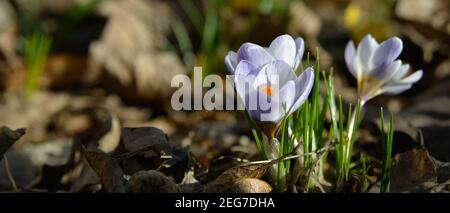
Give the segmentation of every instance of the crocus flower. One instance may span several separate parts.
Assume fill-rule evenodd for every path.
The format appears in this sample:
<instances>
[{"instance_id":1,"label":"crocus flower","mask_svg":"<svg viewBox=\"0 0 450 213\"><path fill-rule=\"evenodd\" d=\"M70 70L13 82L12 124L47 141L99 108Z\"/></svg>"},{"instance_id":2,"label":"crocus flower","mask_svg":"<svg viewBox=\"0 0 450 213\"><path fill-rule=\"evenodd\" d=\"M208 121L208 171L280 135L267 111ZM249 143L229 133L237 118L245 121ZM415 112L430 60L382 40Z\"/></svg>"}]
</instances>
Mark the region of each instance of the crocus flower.
<instances>
[{"instance_id":1,"label":"crocus flower","mask_svg":"<svg viewBox=\"0 0 450 213\"><path fill-rule=\"evenodd\" d=\"M289 64L282 60L275 60L260 67L253 63L244 60L239 62L235 70L235 74L234 78L236 90L251 118L258 124L261 129L268 137L272 137L278 125L284 116L288 116L299 108L306 100L311 90L314 83L314 73L312 68L307 68L301 75L297 77Z\"/></svg>"},{"instance_id":2,"label":"crocus flower","mask_svg":"<svg viewBox=\"0 0 450 213\"><path fill-rule=\"evenodd\" d=\"M420 80L423 74L422 70L418 70L410 75L406 75L410 67L408 64L402 64L402 61L397 59L401 52L403 47L402 41L398 38L394 37L379 44L370 34L365 36L356 49L354 44L352 41L348 42L345 51L345 60L349 70L357 80L358 92L362 102L363 103L372 98L382 93L391 94L397 94L402 92L411 88L412 84Z\"/></svg>"},{"instance_id":3,"label":"crocus flower","mask_svg":"<svg viewBox=\"0 0 450 213\"><path fill-rule=\"evenodd\" d=\"M225 58L225 63L230 73L234 74L236 69L238 65L241 61L246 61L247 63L259 68L263 66L276 60L280 60L283 61L290 66L293 70L297 69L301 61L304 51L304 40L300 37L294 40L290 35L281 35L273 40L269 47L262 47L256 44L251 43L247 42L242 45L237 52L229 51Z\"/></svg>"}]
</instances>

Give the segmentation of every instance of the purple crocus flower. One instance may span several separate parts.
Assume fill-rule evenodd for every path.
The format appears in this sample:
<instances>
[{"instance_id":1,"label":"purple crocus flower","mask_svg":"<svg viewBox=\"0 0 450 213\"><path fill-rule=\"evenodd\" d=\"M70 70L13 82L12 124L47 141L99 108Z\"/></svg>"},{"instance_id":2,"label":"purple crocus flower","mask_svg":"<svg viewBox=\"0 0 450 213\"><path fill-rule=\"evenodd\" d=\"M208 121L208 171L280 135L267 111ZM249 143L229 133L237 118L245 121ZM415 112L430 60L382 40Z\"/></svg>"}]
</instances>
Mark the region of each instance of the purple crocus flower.
<instances>
[{"instance_id":1,"label":"purple crocus flower","mask_svg":"<svg viewBox=\"0 0 450 213\"><path fill-rule=\"evenodd\" d=\"M397 59L401 52L403 47L402 41L398 38L394 37L379 44L370 34L365 36L356 49L354 44L352 41L348 42L345 51L345 60L349 70L357 80L358 89L358 93L363 103L372 98L382 93L393 94L398 94L412 87L412 84L420 80L423 74L422 70L419 70L407 76L407 73L410 68L409 64L402 64L402 61Z\"/></svg>"},{"instance_id":2,"label":"purple crocus flower","mask_svg":"<svg viewBox=\"0 0 450 213\"><path fill-rule=\"evenodd\" d=\"M298 67L304 54L304 40L300 37L294 40L290 35L281 35L273 40L269 47L265 48L255 44L247 42L242 45L237 52L229 51L225 58L225 63L230 73L234 74L236 69L238 65L241 61L246 61L247 63L259 68L263 66L276 60L280 60L285 62L290 67L295 71Z\"/></svg>"},{"instance_id":3,"label":"purple crocus flower","mask_svg":"<svg viewBox=\"0 0 450 213\"><path fill-rule=\"evenodd\" d=\"M283 60L274 60L260 67L253 63L243 60L236 66L234 79L236 90L250 116L259 126L264 133L268 136L272 136L281 120L295 111L305 102L311 90L314 83L314 73L312 68L307 68L298 78L294 73L291 66Z\"/></svg>"}]
</instances>

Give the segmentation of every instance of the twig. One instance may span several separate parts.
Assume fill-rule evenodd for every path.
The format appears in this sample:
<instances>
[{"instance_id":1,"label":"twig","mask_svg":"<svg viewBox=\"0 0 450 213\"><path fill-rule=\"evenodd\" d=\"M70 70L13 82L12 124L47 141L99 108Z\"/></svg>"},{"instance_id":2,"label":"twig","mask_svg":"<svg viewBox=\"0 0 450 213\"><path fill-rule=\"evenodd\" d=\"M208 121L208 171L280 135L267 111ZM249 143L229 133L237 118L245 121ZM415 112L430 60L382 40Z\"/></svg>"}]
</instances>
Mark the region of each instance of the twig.
<instances>
[{"instance_id":1,"label":"twig","mask_svg":"<svg viewBox=\"0 0 450 213\"><path fill-rule=\"evenodd\" d=\"M9 167L9 162L7 157L6 155L4 156L3 157L5 165L5 168L8 178L12 185L14 191L16 192L20 191L19 190L13 177Z\"/></svg>"},{"instance_id":2,"label":"twig","mask_svg":"<svg viewBox=\"0 0 450 213\"><path fill-rule=\"evenodd\" d=\"M335 148L330 145L328 145L314 152L310 152L301 154L294 154L297 148L294 148L294 151L288 154L276 159L271 159L260 161L256 161L248 162L248 165L255 164L272 163L276 163L280 161L290 160L293 159L311 155L323 154L326 151L333 150L331 149Z\"/></svg>"}]
</instances>

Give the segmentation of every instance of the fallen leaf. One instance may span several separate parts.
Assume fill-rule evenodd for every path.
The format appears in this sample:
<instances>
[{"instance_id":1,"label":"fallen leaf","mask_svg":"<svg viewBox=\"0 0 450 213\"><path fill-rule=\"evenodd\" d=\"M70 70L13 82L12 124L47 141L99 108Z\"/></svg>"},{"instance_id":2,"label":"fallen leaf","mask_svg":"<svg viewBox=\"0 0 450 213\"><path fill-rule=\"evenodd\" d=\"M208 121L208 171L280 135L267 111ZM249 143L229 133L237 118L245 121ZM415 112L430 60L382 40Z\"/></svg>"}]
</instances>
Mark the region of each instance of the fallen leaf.
<instances>
[{"instance_id":1,"label":"fallen leaf","mask_svg":"<svg viewBox=\"0 0 450 213\"><path fill-rule=\"evenodd\" d=\"M21 128L23 129L12 130L7 127L3 126L0 129L0 161L2 160L4 155L12 146L12 145L24 135L26 131L26 129Z\"/></svg>"},{"instance_id":2,"label":"fallen leaf","mask_svg":"<svg viewBox=\"0 0 450 213\"><path fill-rule=\"evenodd\" d=\"M176 183L183 183L185 178L186 178L187 172L188 172L195 169L198 164L192 154L188 153L186 149L182 148L175 148L171 153L171 158L166 160L163 164L160 165L158 171L160 171L166 175L173 178Z\"/></svg>"},{"instance_id":3,"label":"fallen leaf","mask_svg":"<svg viewBox=\"0 0 450 213\"><path fill-rule=\"evenodd\" d=\"M167 135L161 130L153 127L143 127L139 128L122 128L121 141L123 144L126 151L130 152L134 152L142 150L146 148L153 148L145 152L137 153L138 154L148 158L159 156L161 152L169 152L170 148ZM154 152L156 149L157 153Z\"/></svg>"},{"instance_id":4,"label":"fallen leaf","mask_svg":"<svg viewBox=\"0 0 450 213\"><path fill-rule=\"evenodd\" d=\"M100 179L96 172L92 169L87 162L88 161L84 158L81 165L83 167L79 176L70 187L69 192L96 192L91 190L96 188L97 187L92 188L92 186L98 185L100 181Z\"/></svg>"},{"instance_id":5,"label":"fallen leaf","mask_svg":"<svg viewBox=\"0 0 450 213\"><path fill-rule=\"evenodd\" d=\"M108 155L100 150L96 148L90 148L88 149L84 149L84 154L89 164L99 177L101 182L103 186L107 192L124 192L125 190L124 180L123 176L123 172L119 165Z\"/></svg>"},{"instance_id":6,"label":"fallen leaf","mask_svg":"<svg viewBox=\"0 0 450 213\"><path fill-rule=\"evenodd\" d=\"M242 165L231 168L226 171L214 180L209 183L204 187L203 192L208 193L214 192L218 193L223 192L230 192L234 191L233 186L240 186L238 182L243 179L250 178L260 178L266 174L273 164L273 161L268 163L254 164L246 165Z\"/></svg>"},{"instance_id":7,"label":"fallen leaf","mask_svg":"<svg viewBox=\"0 0 450 213\"><path fill-rule=\"evenodd\" d=\"M230 193L268 193L272 192L272 187L266 182L262 180L255 178L242 178L244 179L240 179L233 184L230 188Z\"/></svg>"},{"instance_id":8,"label":"fallen leaf","mask_svg":"<svg viewBox=\"0 0 450 213\"><path fill-rule=\"evenodd\" d=\"M390 188L390 192L402 192L413 191L422 190L421 185L427 182L437 182L437 172L436 165L430 157L426 149L418 147L411 150L395 155L392 160L391 175L390 179L391 183Z\"/></svg>"},{"instance_id":9,"label":"fallen leaf","mask_svg":"<svg viewBox=\"0 0 450 213\"><path fill-rule=\"evenodd\" d=\"M139 171L132 175L127 185L127 192L138 193L175 193L179 192L178 185L174 183L172 179L166 176L162 173L155 170L151 170L147 171Z\"/></svg>"},{"instance_id":10,"label":"fallen leaf","mask_svg":"<svg viewBox=\"0 0 450 213\"><path fill-rule=\"evenodd\" d=\"M156 169L163 161L161 156L170 154L171 150L167 135L162 130L152 127L143 127L139 128L122 128L122 133L120 139L120 143L123 148L122 153L114 157L121 161L126 174L132 174L138 171L143 170Z\"/></svg>"},{"instance_id":11,"label":"fallen leaf","mask_svg":"<svg viewBox=\"0 0 450 213\"><path fill-rule=\"evenodd\" d=\"M93 107L88 107L83 110L89 117L90 122L88 126L83 130L76 134L74 138L74 142L82 144L87 147L91 145L98 147L105 152L110 152L114 150L117 146L119 142L120 128L116 117L110 114L107 110L99 108Z\"/></svg>"}]
</instances>

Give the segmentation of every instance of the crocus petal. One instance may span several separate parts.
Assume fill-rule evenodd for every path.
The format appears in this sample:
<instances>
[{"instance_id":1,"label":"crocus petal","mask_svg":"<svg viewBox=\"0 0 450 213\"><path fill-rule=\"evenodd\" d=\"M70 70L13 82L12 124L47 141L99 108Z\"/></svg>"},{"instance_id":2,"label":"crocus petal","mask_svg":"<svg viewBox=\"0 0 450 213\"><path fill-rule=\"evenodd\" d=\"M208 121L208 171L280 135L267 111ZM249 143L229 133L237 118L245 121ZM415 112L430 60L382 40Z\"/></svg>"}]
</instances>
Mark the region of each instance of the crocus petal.
<instances>
[{"instance_id":1,"label":"crocus petal","mask_svg":"<svg viewBox=\"0 0 450 213\"><path fill-rule=\"evenodd\" d=\"M410 65L409 64L405 64L403 65L402 65L392 77L393 80L398 80L404 77L410 68Z\"/></svg>"},{"instance_id":2,"label":"crocus petal","mask_svg":"<svg viewBox=\"0 0 450 213\"><path fill-rule=\"evenodd\" d=\"M423 75L423 71L421 70L419 70L410 75L400 80L399 83L406 84L411 84L416 82L421 79Z\"/></svg>"},{"instance_id":3,"label":"crocus petal","mask_svg":"<svg viewBox=\"0 0 450 213\"><path fill-rule=\"evenodd\" d=\"M269 97L260 90L252 90L247 97L246 108L253 120L261 121L277 123L280 121L283 116L282 104L276 99ZM252 105L257 107L255 110L250 108ZM249 97L257 97L256 99L252 99ZM267 104L269 105L264 105L264 103Z\"/></svg>"},{"instance_id":4,"label":"crocus petal","mask_svg":"<svg viewBox=\"0 0 450 213\"><path fill-rule=\"evenodd\" d=\"M384 66L386 64L395 60L400 54L402 50L403 46L402 42L399 38L395 37L381 43L379 47L376 50L373 57L373 65L376 67Z\"/></svg>"},{"instance_id":5,"label":"crocus petal","mask_svg":"<svg viewBox=\"0 0 450 213\"><path fill-rule=\"evenodd\" d=\"M295 82L294 80L290 80L280 89L279 96L280 102L283 104L282 107L283 112L287 112L289 114L294 103L296 96L296 87Z\"/></svg>"},{"instance_id":6,"label":"crocus petal","mask_svg":"<svg viewBox=\"0 0 450 213\"><path fill-rule=\"evenodd\" d=\"M299 37L295 40L296 47L296 51L297 50L295 59L294 68L294 72L297 69L300 64L304 54L305 47L303 38Z\"/></svg>"},{"instance_id":7,"label":"crocus petal","mask_svg":"<svg viewBox=\"0 0 450 213\"><path fill-rule=\"evenodd\" d=\"M236 91L241 98L244 103L245 103L245 98L251 90L255 90L254 89L253 85L256 78L256 76L259 70L257 66L250 62L245 60L243 60L237 65L234 77L235 87L236 87Z\"/></svg>"},{"instance_id":8,"label":"crocus petal","mask_svg":"<svg viewBox=\"0 0 450 213\"><path fill-rule=\"evenodd\" d=\"M395 95L407 90L411 88L412 86L412 84L408 84L398 85L392 84L394 85L387 85L381 88L381 93L383 93L383 92L387 94Z\"/></svg>"},{"instance_id":9,"label":"crocus petal","mask_svg":"<svg viewBox=\"0 0 450 213\"><path fill-rule=\"evenodd\" d=\"M295 81L296 91L295 102L292 108L290 109L290 113L294 112L295 111L305 102L311 91L314 84L314 70L310 67L309 66Z\"/></svg>"},{"instance_id":10,"label":"crocus petal","mask_svg":"<svg viewBox=\"0 0 450 213\"><path fill-rule=\"evenodd\" d=\"M253 86L255 80L255 76L250 75L248 76L239 75L235 75L234 82L237 94L241 99L245 106L247 107L247 103L246 101L248 94L255 90Z\"/></svg>"},{"instance_id":11,"label":"crocus petal","mask_svg":"<svg viewBox=\"0 0 450 213\"><path fill-rule=\"evenodd\" d=\"M388 80L398 72L401 66L401 60L397 60L385 65L374 70L373 70L371 74L377 78L381 80Z\"/></svg>"},{"instance_id":12,"label":"crocus petal","mask_svg":"<svg viewBox=\"0 0 450 213\"><path fill-rule=\"evenodd\" d=\"M288 64L283 61L279 60L276 60L263 66L258 74L256 78L255 84L255 88L260 86L261 85L268 84L275 85L273 84L283 85L289 80L295 79L296 77L292 69Z\"/></svg>"},{"instance_id":13,"label":"crocus petal","mask_svg":"<svg viewBox=\"0 0 450 213\"><path fill-rule=\"evenodd\" d=\"M249 113L251 117L255 120L259 120L260 118L259 116L260 112L258 102L258 91L251 87L247 93L242 97L241 95L241 98L242 102L243 102L246 109ZM236 87L237 92L238 91L238 87Z\"/></svg>"},{"instance_id":14,"label":"crocus petal","mask_svg":"<svg viewBox=\"0 0 450 213\"><path fill-rule=\"evenodd\" d=\"M291 36L287 35L281 35L274 39L270 46L268 48L269 54L270 52L275 59L286 61L285 62L292 67L294 67L296 51L296 46L295 42Z\"/></svg>"},{"instance_id":15,"label":"crocus petal","mask_svg":"<svg viewBox=\"0 0 450 213\"><path fill-rule=\"evenodd\" d=\"M274 58L262 47L258 45L251 43L244 43L239 49L237 53L237 60L238 62L242 60L247 60L252 62L258 66L262 66L274 60Z\"/></svg>"},{"instance_id":16,"label":"crocus petal","mask_svg":"<svg viewBox=\"0 0 450 213\"><path fill-rule=\"evenodd\" d=\"M354 66L354 62L355 52L356 54L355 46L353 42L354 41L349 41L346 46L345 51L345 60L347 67L352 75L356 78L358 78L358 73L357 75L358 70L356 70Z\"/></svg>"},{"instance_id":17,"label":"crocus petal","mask_svg":"<svg viewBox=\"0 0 450 213\"><path fill-rule=\"evenodd\" d=\"M246 60L241 60L237 66L236 65L235 73L234 73L236 76L241 75L241 76L254 75L256 76L257 75L259 71L258 66L251 62Z\"/></svg>"},{"instance_id":18,"label":"crocus petal","mask_svg":"<svg viewBox=\"0 0 450 213\"><path fill-rule=\"evenodd\" d=\"M357 53L356 52L358 59L359 59L363 69L360 71L365 72L369 72L372 68L372 58L375 51L378 47L378 44L373 37L369 34L367 35L366 35L358 46Z\"/></svg>"},{"instance_id":19,"label":"crocus petal","mask_svg":"<svg viewBox=\"0 0 450 213\"><path fill-rule=\"evenodd\" d=\"M225 59L225 63L229 72L232 74L234 74L235 70L235 68L237 65L237 53L233 51L229 51L226 56Z\"/></svg>"}]
</instances>

